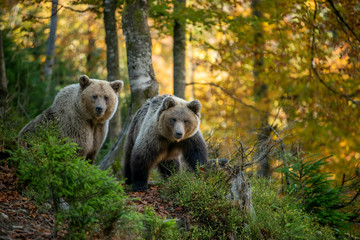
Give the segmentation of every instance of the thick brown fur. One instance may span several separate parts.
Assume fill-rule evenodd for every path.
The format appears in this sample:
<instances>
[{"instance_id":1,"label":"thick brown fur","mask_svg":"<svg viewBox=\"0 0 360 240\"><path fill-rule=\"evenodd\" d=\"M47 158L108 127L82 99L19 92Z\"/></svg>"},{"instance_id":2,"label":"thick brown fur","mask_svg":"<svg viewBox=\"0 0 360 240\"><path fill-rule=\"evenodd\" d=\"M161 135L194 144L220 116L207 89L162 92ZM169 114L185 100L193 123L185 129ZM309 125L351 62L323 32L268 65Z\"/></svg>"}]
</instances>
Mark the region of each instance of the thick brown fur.
<instances>
[{"instance_id":1,"label":"thick brown fur","mask_svg":"<svg viewBox=\"0 0 360 240\"><path fill-rule=\"evenodd\" d=\"M62 89L57 95L52 105L30 122L20 131L19 136L22 137L30 132L34 133L39 125L50 120L56 122L63 137L68 137L77 144L81 148L79 151L80 155L84 156L93 163L99 150L103 144L108 132L108 123L114 114L118 104L118 94L123 86L123 81L118 80L111 82L102 80L90 79L85 74L79 77L79 83L70 85Z\"/></svg>"},{"instance_id":2,"label":"thick brown fur","mask_svg":"<svg viewBox=\"0 0 360 240\"><path fill-rule=\"evenodd\" d=\"M136 113L130 126L125 147L125 159L124 174L127 184L132 184L135 191L142 191L148 188L147 183L150 170L157 166L164 177L170 176L173 171L178 169L181 162L187 163L192 170L196 170L197 165L201 165L207 163L207 150L205 142L199 129L200 121L200 112L201 106L200 102L196 100L189 102L177 97L170 95L161 95L148 100Z\"/></svg>"}]
</instances>

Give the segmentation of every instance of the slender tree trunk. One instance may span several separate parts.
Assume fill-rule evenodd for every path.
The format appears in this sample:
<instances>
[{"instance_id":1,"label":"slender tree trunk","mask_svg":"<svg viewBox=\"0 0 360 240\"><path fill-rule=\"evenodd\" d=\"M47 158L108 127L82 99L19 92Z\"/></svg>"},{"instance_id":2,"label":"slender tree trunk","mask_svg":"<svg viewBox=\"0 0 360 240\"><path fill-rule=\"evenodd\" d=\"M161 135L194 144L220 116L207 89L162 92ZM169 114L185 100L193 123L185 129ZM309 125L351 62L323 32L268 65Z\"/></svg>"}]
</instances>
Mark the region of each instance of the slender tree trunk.
<instances>
[{"instance_id":1,"label":"slender tree trunk","mask_svg":"<svg viewBox=\"0 0 360 240\"><path fill-rule=\"evenodd\" d=\"M50 27L49 37L47 42L46 55L46 61L44 69L44 73L46 86L46 90L45 94L44 103L45 105L47 103L49 99L48 99L50 94L48 93L50 92L52 83L51 82L53 70L55 54L55 48L56 36L57 26L58 16L57 14L58 0L52 0L51 18Z\"/></svg>"},{"instance_id":2,"label":"slender tree trunk","mask_svg":"<svg viewBox=\"0 0 360 240\"><path fill-rule=\"evenodd\" d=\"M116 21L116 0L104 0L104 16L105 34L105 38L107 49L107 70L108 74L107 79L109 81L119 80L120 78L119 60L118 39ZM109 137L110 141L115 141L119 134L121 130L121 115L120 106L118 106L116 112L110 122L109 131Z\"/></svg>"},{"instance_id":3,"label":"slender tree trunk","mask_svg":"<svg viewBox=\"0 0 360 240\"><path fill-rule=\"evenodd\" d=\"M147 99L158 95L158 84L156 80L152 64L152 44L147 19L149 5L149 1L145 0L125 0L122 19L123 31L125 36L127 55L127 62L131 93L131 105L130 105L128 117L120 134L117 141L109 152L99 164L101 169L108 169L111 165L113 173L117 176L121 173L119 167L123 161L124 149L124 145L128 128L132 117Z\"/></svg>"},{"instance_id":4,"label":"slender tree trunk","mask_svg":"<svg viewBox=\"0 0 360 240\"><path fill-rule=\"evenodd\" d=\"M189 74L188 73L189 77L191 86L191 98L192 100L196 99L195 90L195 86L194 82L195 76L195 71L197 66L195 62L194 63L193 54L193 50L191 44L190 44L188 49L190 58L189 61L189 66L188 70Z\"/></svg>"},{"instance_id":5,"label":"slender tree trunk","mask_svg":"<svg viewBox=\"0 0 360 240\"><path fill-rule=\"evenodd\" d=\"M185 25L186 19L182 18L180 13L186 6L186 0L176 0L174 3L174 9L175 21L173 33L174 34L173 39L173 71L174 77L173 75L174 87L174 95L175 95L181 98L185 98L186 73L185 69L186 45L186 34Z\"/></svg>"},{"instance_id":6,"label":"slender tree trunk","mask_svg":"<svg viewBox=\"0 0 360 240\"><path fill-rule=\"evenodd\" d=\"M92 72L93 72L96 65L97 60L94 53L95 53L96 50L95 45L96 39L94 38L94 34L91 30L94 23L94 18L96 17L92 14L89 14L88 21L88 30L87 34L88 40L86 62L86 64L87 72L90 76Z\"/></svg>"},{"instance_id":7,"label":"slender tree trunk","mask_svg":"<svg viewBox=\"0 0 360 240\"><path fill-rule=\"evenodd\" d=\"M254 83L254 96L256 104L265 111L268 110L268 104L266 103L267 93L267 85L264 81L263 75L264 69L264 49L265 45L263 33L262 23L261 0L252 0L252 4L251 4L253 16L257 18L253 25L254 35L254 41L255 45L253 69ZM271 130L268 124L268 116L263 114L260 118L260 131L258 134L257 155L263 155L267 148L267 143L270 136ZM271 177L271 170L268 155L259 163L258 175L262 177Z\"/></svg>"},{"instance_id":8,"label":"slender tree trunk","mask_svg":"<svg viewBox=\"0 0 360 240\"><path fill-rule=\"evenodd\" d=\"M3 119L5 115L7 107L7 103L8 87L7 89L8 82L6 74L5 59L4 55L3 40L3 33L1 29L0 30L0 118Z\"/></svg>"}]
</instances>

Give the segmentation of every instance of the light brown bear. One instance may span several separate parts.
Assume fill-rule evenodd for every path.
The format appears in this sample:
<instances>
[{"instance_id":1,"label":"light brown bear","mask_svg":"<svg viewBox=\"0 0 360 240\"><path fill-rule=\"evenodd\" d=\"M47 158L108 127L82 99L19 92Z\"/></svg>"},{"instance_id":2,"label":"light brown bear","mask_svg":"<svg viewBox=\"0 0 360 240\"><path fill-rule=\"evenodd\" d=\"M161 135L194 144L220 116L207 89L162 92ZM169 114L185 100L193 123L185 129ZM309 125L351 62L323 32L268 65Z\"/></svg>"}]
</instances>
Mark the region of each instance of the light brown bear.
<instances>
[{"instance_id":1,"label":"light brown bear","mask_svg":"<svg viewBox=\"0 0 360 240\"><path fill-rule=\"evenodd\" d=\"M131 123L126 142L125 149L125 158L124 175L127 184L132 184L134 191L143 191L148 189L147 183L150 170L157 165L160 172L165 178L170 176L173 171L179 168L181 159L185 162L195 171L197 165L201 165L207 163L207 147L199 129L201 103L197 100L189 102L177 97L170 95L161 95L153 98L147 101L136 113Z\"/></svg>"},{"instance_id":2,"label":"light brown bear","mask_svg":"<svg viewBox=\"0 0 360 240\"><path fill-rule=\"evenodd\" d=\"M59 127L61 133L64 137L68 137L77 144L81 148L79 151L80 155L85 157L93 163L99 150L103 144L108 132L108 127L109 121L114 114L118 104L118 94L123 86L123 81L118 80L111 82L102 80L92 79L83 74L78 80L80 84L72 84L62 89L57 95L52 105L30 122L19 132L20 138L29 132L35 132L37 127L43 123L50 120L55 121Z\"/></svg>"}]
</instances>

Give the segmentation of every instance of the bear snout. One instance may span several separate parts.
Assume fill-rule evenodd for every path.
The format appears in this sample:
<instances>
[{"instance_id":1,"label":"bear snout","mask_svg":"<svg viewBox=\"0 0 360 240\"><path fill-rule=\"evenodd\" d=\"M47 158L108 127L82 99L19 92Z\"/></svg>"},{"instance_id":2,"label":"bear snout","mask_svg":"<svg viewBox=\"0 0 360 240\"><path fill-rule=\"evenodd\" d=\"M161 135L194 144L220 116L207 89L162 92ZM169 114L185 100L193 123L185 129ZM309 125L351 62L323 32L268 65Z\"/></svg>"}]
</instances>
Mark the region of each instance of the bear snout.
<instances>
[{"instance_id":1,"label":"bear snout","mask_svg":"<svg viewBox=\"0 0 360 240\"><path fill-rule=\"evenodd\" d=\"M177 139L181 139L183 137L183 133L181 132L176 132L174 137Z\"/></svg>"},{"instance_id":2,"label":"bear snout","mask_svg":"<svg viewBox=\"0 0 360 240\"><path fill-rule=\"evenodd\" d=\"M173 129L173 137L177 140L181 140L184 136L184 131L185 131L183 122L179 121L176 121L176 122Z\"/></svg>"},{"instance_id":3,"label":"bear snout","mask_svg":"<svg viewBox=\"0 0 360 240\"><path fill-rule=\"evenodd\" d=\"M96 111L96 115L100 116L102 114L103 110L104 109L100 106L97 106L95 110Z\"/></svg>"}]
</instances>

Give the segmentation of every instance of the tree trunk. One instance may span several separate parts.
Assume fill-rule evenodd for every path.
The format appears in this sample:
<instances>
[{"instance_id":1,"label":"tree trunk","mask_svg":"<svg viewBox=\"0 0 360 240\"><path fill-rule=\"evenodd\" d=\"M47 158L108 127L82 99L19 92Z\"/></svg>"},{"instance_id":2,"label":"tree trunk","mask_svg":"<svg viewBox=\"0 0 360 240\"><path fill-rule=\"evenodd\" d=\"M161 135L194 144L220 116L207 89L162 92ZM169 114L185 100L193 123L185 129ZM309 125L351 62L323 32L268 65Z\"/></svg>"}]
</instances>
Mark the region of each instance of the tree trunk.
<instances>
[{"instance_id":1,"label":"tree trunk","mask_svg":"<svg viewBox=\"0 0 360 240\"><path fill-rule=\"evenodd\" d=\"M96 59L95 54L96 49L95 46L96 39L94 38L94 34L91 30L94 23L95 17L94 15L90 13L88 17L88 22L87 20L88 26L88 30L87 34L88 42L87 46L86 63L87 74L91 75L91 74L94 70L98 59Z\"/></svg>"},{"instance_id":2,"label":"tree trunk","mask_svg":"<svg viewBox=\"0 0 360 240\"><path fill-rule=\"evenodd\" d=\"M52 85L51 81L53 71L54 61L55 48L56 36L57 26L58 16L57 14L58 0L52 0L51 18L50 27L49 37L47 42L46 55L46 61L44 69L45 82L46 86L45 96L44 100L44 104L45 104L50 100L48 99L50 95L49 93L51 89L51 85Z\"/></svg>"},{"instance_id":3,"label":"tree trunk","mask_svg":"<svg viewBox=\"0 0 360 240\"><path fill-rule=\"evenodd\" d=\"M152 45L151 38L147 21L147 17L149 6L149 2L145 0L126 0L123 11L122 22L126 43L128 72L131 92L131 103L128 116L123 128L116 142L110 151L99 164L101 169L108 169L111 165L113 173L117 176L120 174L120 166L123 161L124 145L128 128L133 115L143 104L146 100L155 96L158 95L158 84L156 80L152 64Z\"/></svg>"},{"instance_id":4,"label":"tree trunk","mask_svg":"<svg viewBox=\"0 0 360 240\"><path fill-rule=\"evenodd\" d=\"M254 96L256 104L265 111L269 110L268 109L268 104L266 103L267 93L267 85L264 81L263 75L264 71L264 45L265 45L263 33L262 23L261 0L252 0L251 6L252 10L252 14L256 19L253 24L255 49L254 52L253 75L254 77ZM269 131L268 120L268 116L264 114L265 115L260 116L260 131L258 134L258 142L256 152L257 152L256 156L262 155L267 148L267 144L271 131ZM269 160L269 158L266 154L262 161L259 162L258 176L263 177L271 177L271 170Z\"/></svg>"},{"instance_id":5,"label":"tree trunk","mask_svg":"<svg viewBox=\"0 0 360 240\"><path fill-rule=\"evenodd\" d=\"M104 14L105 36L105 40L107 48L107 70L108 74L107 79L109 81L120 80L119 60L118 39L116 23L116 0L104 0ZM110 122L109 131L109 137L110 141L115 141L119 134L121 130L121 115L120 106L118 106L116 112Z\"/></svg>"},{"instance_id":6,"label":"tree trunk","mask_svg":"<svg viewBox=\"0 0 360 240\"><path fill-rule=\"evenodd\" d=\"M147 21L147 17L149 6L149 0L126 0L123 12L122 24L126 42L127 58L128 71L130 83L131 95L131 114L133 114L142 106L146 99L151 98L158 95L158 84L156 80L152 64L152 45L151 38Z\"/></svg>"},{"instance_id":7,"label":"tree trunk","mask_svg":"<svg viewBox=\"0 0 360 240\"><path fill-rule=\"evenodd\" d=\"M186 6L186 0L176 0L174 3L174 14L175 18L173 42L173 71L174 77L173 75L174 87L174 95L184 99L185 97L186 74L185 67L185 61L186 53L185 55L186 45L186 34L185 25L186 19L182 18L180 13Z\"/></svg>"},{"instance_id":8,"label":"tree trunk","mask_svg":"<svg viewBox=\"0 0 360 240\"><path fill-rule=\"evenodd\" d=\"M8 90L7 86L8 82L6 74L5 59L4 55L3 40L3 33L1 29L0 30L0 118L3 119L5 115L7 107L7 100Z\"/></svg>"}]
</instances>

